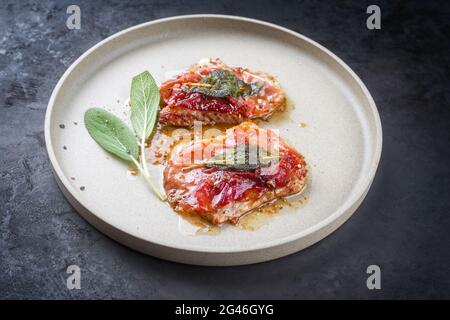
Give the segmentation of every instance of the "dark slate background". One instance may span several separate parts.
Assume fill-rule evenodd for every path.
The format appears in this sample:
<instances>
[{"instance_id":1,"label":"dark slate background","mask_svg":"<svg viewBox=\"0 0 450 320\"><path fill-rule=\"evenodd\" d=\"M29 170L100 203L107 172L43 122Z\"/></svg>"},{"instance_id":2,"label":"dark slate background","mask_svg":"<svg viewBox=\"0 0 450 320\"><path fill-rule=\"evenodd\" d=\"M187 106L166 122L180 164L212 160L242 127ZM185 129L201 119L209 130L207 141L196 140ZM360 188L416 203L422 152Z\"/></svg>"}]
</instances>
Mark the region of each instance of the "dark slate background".
<instances>
[{"instance_id":1,"label":"dark slate background","mask_svg":"<svg viewBox=\"0 0 450 320\"><path fill-rule=\"evenodd\" d=\"M356 298L369 299L392 298L450 298L450 168L450 97L449 93L450 37L450 4L443 1L374 1L382 10L382 30L369 31L365 26L367 6L373 3L364 1L194 1L190 0L154 1L2 1L0 5L0 145L1 173L0 196L0 298L150 298ZM53 88L67 67L90 46L122 29L157 18L190 13L217 13L246 16L273 22L297 31L321 43L346 61L366 83L378 106L383 124L384 142L381 164L371 190L359 210L344 226L321 242L299 253L272 262L240 267L212 268L181 265L142 255L112 241L85 222L66 201L53 179L44 143L44 117L47 103ZM366 288L366 267L373 263L382 268L382 289L370 291ZM81 290L66 289L66 267L75 263L82 268ZM66 28L66 7L77 3L81 8L81 30L71 31Z\"/></svg>"}]
</instances>

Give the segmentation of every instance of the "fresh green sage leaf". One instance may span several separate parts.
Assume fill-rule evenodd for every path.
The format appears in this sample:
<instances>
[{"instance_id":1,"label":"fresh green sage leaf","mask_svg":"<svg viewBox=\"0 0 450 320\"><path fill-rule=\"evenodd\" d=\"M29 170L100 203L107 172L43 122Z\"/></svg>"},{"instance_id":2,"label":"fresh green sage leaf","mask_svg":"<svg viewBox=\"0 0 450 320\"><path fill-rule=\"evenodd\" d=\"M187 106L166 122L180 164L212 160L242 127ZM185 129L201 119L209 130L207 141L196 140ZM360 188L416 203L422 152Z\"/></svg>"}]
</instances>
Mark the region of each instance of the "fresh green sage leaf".
<instances>
[{"instance_id":1,"label":"fresh green sage leaf","mask_svg":"<svg viewBox=\"0 0 450 320\"><path fill-rule=\"evenodd\" d=\"M85 126L91 136L103 149L124 160L128 161L132 161L132 158L137 159L138 157L138 145L134 134L120 119L111 113L99 108L91 108L85 112L84 118Z\"/></svg>"},{"instance_id":2,"label":"fresh green sage leaf","mask_svg":"<svg viewBox=\"0 0 450 320\"><path fill-rule=\"evenodd\" d=\"M140 141L141 154L145 155L145 142L151 134L154 128L158 112L160 99L160 94L159 89L154 79L147 70L132 78L130 97L131 111L131 122L135 132ZM163 202L166 198L165 195L160 192L157 186L152 179L149 173L145 156L141 156L140 160L142 172L144 177L154 192Z\"/></svg>"},{"instance_id":3,"label":"fresh green sage leaf","mask_svg":"<svg viewBox=\"0 0 450 320\"><path fill-rule=\"evenodd\" d=\"M130 99L131 109L131 121L135 132L139 139L147 139L153 130L156 120L159 106L160 96L159 89L154 79L147 70L132 78Z\"/></svg>"}]
</instances>

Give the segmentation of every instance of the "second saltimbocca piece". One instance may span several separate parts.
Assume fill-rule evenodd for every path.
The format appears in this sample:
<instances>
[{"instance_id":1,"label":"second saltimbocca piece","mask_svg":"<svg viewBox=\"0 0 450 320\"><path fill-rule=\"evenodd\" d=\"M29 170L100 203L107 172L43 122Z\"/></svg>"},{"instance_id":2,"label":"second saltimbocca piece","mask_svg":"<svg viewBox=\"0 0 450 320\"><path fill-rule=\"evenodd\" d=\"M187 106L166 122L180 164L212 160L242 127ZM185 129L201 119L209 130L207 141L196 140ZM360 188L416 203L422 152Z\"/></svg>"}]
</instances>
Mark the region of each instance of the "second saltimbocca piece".
<instances>
[{"instance_id":1,"label":"second saltimbocca piece","mask_svg":"<svg viewBox=\"0 0 450 320\"><path fill-rule=\"evenodd\" d=\"M215 224L220 224L226 222L236 224L241 216L257 208L278 198L289 196L301 192L306 184L307 168L304 158L301 154L287 144L272 130L260 128L252 122L245 122L228 130L227 134L213 138L193 141L172 157L164 171L164 187L170 204L174 210L180 213L197 215ZM200 161L194 161L196 157L200 157Z\"/></svg>"},{"instance_id":2,"label":"second saltimbocca piece","mask_svg":"<svg viewBox=\"0 0 450 320\"><path fill-rule=\"evenodd\" d=\"M194 65L187 71L162 84L160 89L162 109L159 116L160 123L164 125L183 126L192 126L195 121L200 121L204 124L238 124L246 120L261 118L265 120L269 119L275 111L285 111L286 97L275 78L269 74L240 67L229 67L218 59L205 59Z\"/></svg>"}]
</instances>

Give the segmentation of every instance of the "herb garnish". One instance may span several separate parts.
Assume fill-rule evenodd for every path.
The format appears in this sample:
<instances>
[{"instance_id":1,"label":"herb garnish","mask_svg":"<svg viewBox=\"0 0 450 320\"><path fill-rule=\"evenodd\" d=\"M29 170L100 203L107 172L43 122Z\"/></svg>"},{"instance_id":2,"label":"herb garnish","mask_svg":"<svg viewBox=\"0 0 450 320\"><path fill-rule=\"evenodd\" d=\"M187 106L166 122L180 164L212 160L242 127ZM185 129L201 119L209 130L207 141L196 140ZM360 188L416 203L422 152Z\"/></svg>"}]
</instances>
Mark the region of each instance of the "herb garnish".
<instances>
[{"instance_id":1,"label":"herb garnish","mask_svg":"<svg viewBox=\"0 0 450 320\"><path fill-rule=\"evenodd\" d=\"M155 193L159 196L161 200L165 200L165 196L162 195L152 181L148 172L147 163L145 159L145 143L152 132L156 121L160 98L160 93L156 82L148 71L145 71L140 74L132 78L132 82L130 95L131 113L131 120L135 133L140 139L141 158L140 158L143 169L144 176Z\"/></svg>"},{"instance_id":2,"label":"herb garnish","mask_svg":"<svg viewBox=\"0 0 450 320\"><path fill-rule=\"evenodd\" d=\"M268 167L279 160L281 156L278 154L272 154L261 148L248 144L243 144L237 146L231 150L227 150L223 153L205 162L205 167L210 168L217 167L225 170L242 171L249 171L264 167Z\"/></svg>"},{"instance_id":3,"label":"herb garnish","mask_svg":"<svg viewBox=\"0 0 450 320\"><path fill-rule=\"evenodd\" d=\"M153 191L161 200L165 201L165 197L157 188L149 174L145 158L145 141L149 137L153 130L157 115L160 96L158 87L149 72L145 71L132 79L130 99L131 103L131 120L135 134L118 118L114 115L100 108L92 108L86 111L84 118L86 128L91 136L102 148L116 156L126 161L133 162L141 172ZM139 147L136 138L136 134L138 136L141 150L140 163L139 160Z\"/></svg>"},{"instance_id":4,"label":"herb garnish","mask_svg":"<svg viewBox=\"0 0 450 320\"><path fill-rule=\"evenodd\" d=\"M247 83L240 79L231 71L218 69L213 71L207 76L202 79L199 83L189 83L190 87L189 92L195 92L202 93L209 96L216 97L220 97L231 96L235 98L241 96L257 94L264 86L264 82Z\"/></svg>"},{"instance_id":5,"label":"herb garnish","mask_svg":"<svg viewBox=\"0 0 450 320\"><path fill-rule=\"evenodd\" d=\"M158 87L154 79L148 71L145 71L140 74L132 78L130 97L131 111L131 121L136 135L141 138L147 139L153 130L157 115L160 99L160 95Z\"/></svg>"},{"instance_id":6,"label":"herb garnish","mask_svg":"<svg viewBox=\"0 0 450 320\"><path fill-rule=\"evenodd\" d=\"M241 144L232 149L228 149L212 158L197 164L183 168L182 171L188 171L193 169L202 167L209 168L218 168L222 170L239 171L250 171L270 166L278 162L281 157L281 155L277 153L271 153L259 147L247 144Z\"/></svg>"},{"instance_id":7,"label":"herb garnish","mask_svg":"<svg viewBox=\"0 0 450 320\"><path fill-rule=\"evenodd\" d=\"M102 148L120 158L127 161L131 161L138 158L138 146L135 135L133 133L119 118L103 109L99 108L92 108L85 112L84 119L86 128L91 136Z\"/></svg>"}]
</instances>

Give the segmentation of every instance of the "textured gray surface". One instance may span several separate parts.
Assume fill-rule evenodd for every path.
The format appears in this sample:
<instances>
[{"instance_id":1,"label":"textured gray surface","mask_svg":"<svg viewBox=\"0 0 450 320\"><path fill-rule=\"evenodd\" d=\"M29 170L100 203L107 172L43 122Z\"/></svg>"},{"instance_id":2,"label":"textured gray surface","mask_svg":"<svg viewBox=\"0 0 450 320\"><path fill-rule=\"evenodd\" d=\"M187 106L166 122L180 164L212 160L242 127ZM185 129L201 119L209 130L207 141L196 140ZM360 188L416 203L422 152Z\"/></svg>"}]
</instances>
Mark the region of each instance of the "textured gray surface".
<instances>
[{"instance_id":1,"label":"textured gray surface","mask_svg":"<svg viewBox=\"0 0 450 320\"><path fill-rule=\"evenodd\" d=\"M293 298L450 298L450 196L449 144L450 140L449 48L450 6L445 2L402 2L376 1L382 11L382 30L370 31L365 27L366 7L372 3L361 1L318 2L314 1L230 2L173 0L169 1L71 1L2 1L0 5L0 174L0 298ZM91 227L67 203L53 179L44 144L43 128L46 105L57 80L76 58L95 43L124 28L156 18L189 13L220 13L247 16L280 24L312 38L330 49L350 65L365 82L377 103L383 123L384 141L382 160L371 191L357 213L335 233L307 250L272 262L249 266L226 268L195 267L166 262L134 252L114 242ZM65 27L66 9L69 4L79 4L82 14L82 30L71 31ZM382 273L382 290L370 291L366 288L366 267L371 264L381 265ZM67 265L78 264L82 269L81 290L67 290L65 283Z\"/></svg>"}]
</instances>

